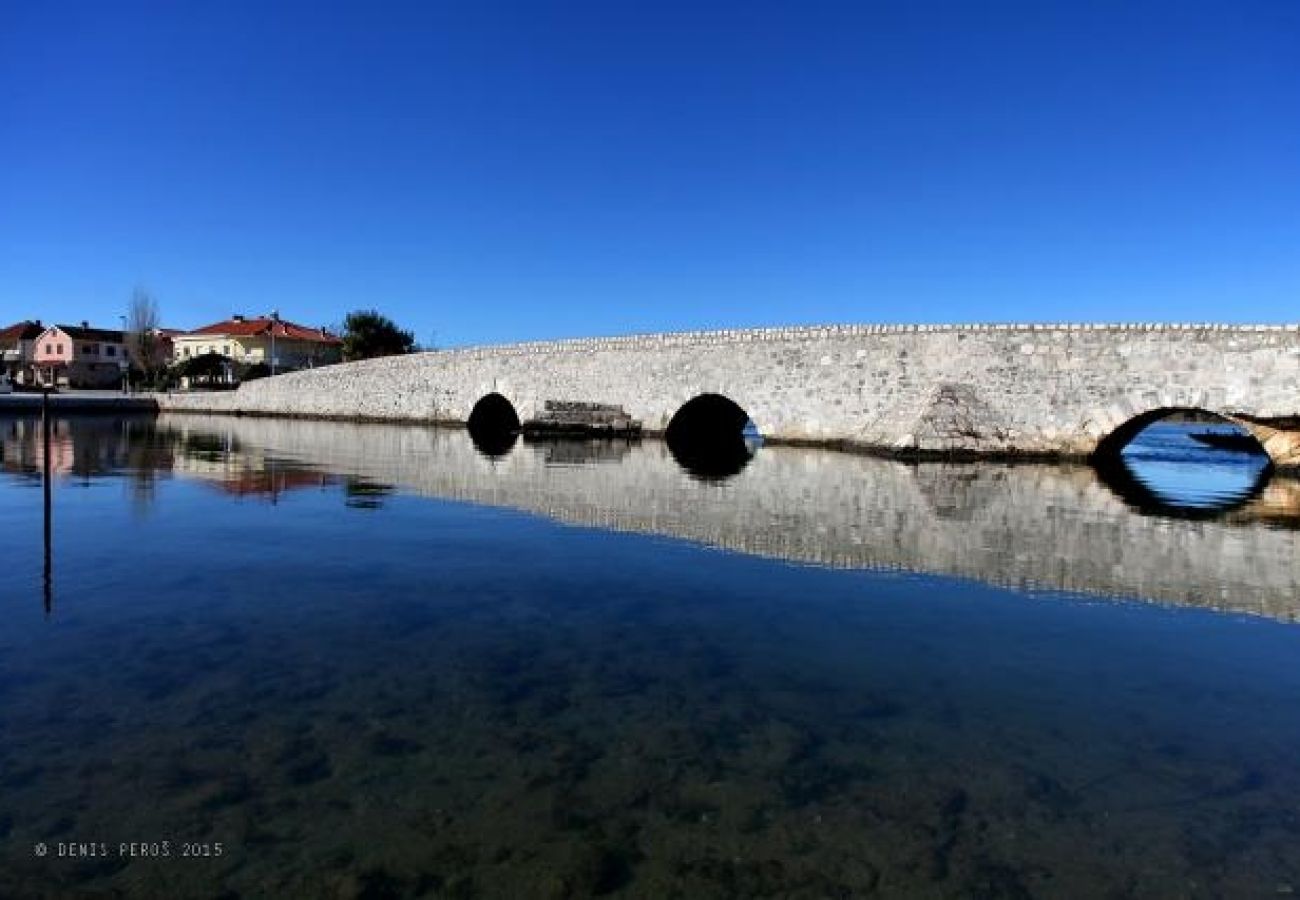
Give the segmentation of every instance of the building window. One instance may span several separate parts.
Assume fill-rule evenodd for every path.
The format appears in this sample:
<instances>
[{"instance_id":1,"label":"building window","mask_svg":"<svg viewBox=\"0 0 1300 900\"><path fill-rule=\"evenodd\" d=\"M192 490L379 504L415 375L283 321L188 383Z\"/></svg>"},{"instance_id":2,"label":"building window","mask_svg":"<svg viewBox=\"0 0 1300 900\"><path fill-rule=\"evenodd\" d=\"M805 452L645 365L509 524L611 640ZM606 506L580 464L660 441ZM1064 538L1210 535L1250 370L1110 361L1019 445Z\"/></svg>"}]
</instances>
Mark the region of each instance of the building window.
<instances>
[{"instance_id":1,"label":"building window","mask_svg":"<svg viewBox=\"0 0 1300 900\"><path fill-rule=\"evenodd\" d=\"M230 345L228 344L223 346L223 354L229 357L230 353Z\"/></svg>"},{"instance_id":2,"label":"building window","mask_svg":"<svg viewBox=\"0 0 1300 900\"><path fill-rule=\"evenodd\" d=\"M182 352L184 357L187 358L191 356L191 352L189 347L184 347Z\"/></svg>"},{"instance_id":3,"label":"building window","mask_svg":"<svg viewBox=\"0 0 1300 900\"><path fill-rule=\"evenodd\" d=\"M47 344L45 348L46 355L52 355L54 351L53 350L53 345Z\"/></svg>"},{"instance_id":4,"label":"building window","mask_svg":"<svg viewBox=\"0 0 1300 900\"><path fill-rule=\"evenodd\" d=\"M113 346L105 346L104 351L105 355L111 357L115 355L116 348Z\"/></svg>"},{"instance_id":5,"label":"building window","mask_svg":"<svg viewBox=\"0 0 1300 900\"><path fill-rule=\"evenodd\" d=\"M64 355L64 346L60 343L56 345L56 355Z\"/></svg>"}]
</instances>

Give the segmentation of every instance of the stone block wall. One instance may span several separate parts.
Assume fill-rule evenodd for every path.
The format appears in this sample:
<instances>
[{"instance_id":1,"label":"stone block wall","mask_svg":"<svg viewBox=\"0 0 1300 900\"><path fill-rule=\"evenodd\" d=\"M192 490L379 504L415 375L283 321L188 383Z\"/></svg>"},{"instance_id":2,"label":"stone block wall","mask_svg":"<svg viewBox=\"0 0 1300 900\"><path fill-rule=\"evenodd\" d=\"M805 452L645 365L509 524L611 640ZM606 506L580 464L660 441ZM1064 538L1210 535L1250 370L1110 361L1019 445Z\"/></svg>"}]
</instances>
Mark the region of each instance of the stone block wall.
<instances>
[{"instance_id":1,"label":"stone block wall","mask_svg":"<svg viewBox=\"0 0 1300 900\"><path fill-rule=\"evenodd\" d=\"M499 392L514 405L521 419L537 416L547 399L619 404L650 431L662 431L682 404L703 393L720 393L742 406L769 439L847 444L893 451L945 452L962 451L1084 455L1124 422L1155 408L1196 408L1222 414L1279 417L1300 415L1300 326L1144 325L1075 325L837 326L733 330L539 342L434 352L319 368L249 383L231 394L161 396L164 409L398 421L465 421L477 400Z\"/></svg>"}]
</instances>

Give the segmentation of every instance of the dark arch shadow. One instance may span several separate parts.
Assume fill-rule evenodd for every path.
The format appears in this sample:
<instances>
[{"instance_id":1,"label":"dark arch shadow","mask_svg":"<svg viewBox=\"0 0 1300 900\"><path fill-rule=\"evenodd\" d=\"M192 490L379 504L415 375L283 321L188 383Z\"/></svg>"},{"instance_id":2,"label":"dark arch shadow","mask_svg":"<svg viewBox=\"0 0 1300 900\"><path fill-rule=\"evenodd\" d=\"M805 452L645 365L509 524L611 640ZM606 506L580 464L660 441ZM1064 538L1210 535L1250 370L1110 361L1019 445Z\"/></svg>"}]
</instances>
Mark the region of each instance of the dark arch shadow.
<instances>
[{"instance_id":1,"label":"dark arch shadow","mask_svg":"<svg viewBox=\"0 0 1300 900\"><path fill-rule=\"evenodd\" d=\"M508 399L498 393L491 393L478 400L467 419L467 427L474 446L482 454L493 459L501 458L508 454L518 441L520 422L517 412Z\"/></svg>"},{"instance_id":2,"label":"dark arch shadow","mask_svg":"<svg viewBox=\"0 0 1300 900\"><path fill-rule=\"evenodd\" d=\"M1099 479L1128 506L1141 514L1192 520L1213 520L1248 504L1260 495L1273 475L1273 463L1261 444L1244 429L1222 416L1198 408L1168 407L1151 410L1133 417L1104 438L1093 453L1091 461ZM1235 449L1262 458L1266 462L1257 471L1253 480L1245 490L1226 495L1217 502L1192 504L1175 502L1163 496L1144 481L1122 452L1139 434L1152 424L1177 413L1194 414L1201 418L1236 427L1242 436L1234 435L1231 439Z\"/></svg>"},{"instance_id":3,"label":"dark arch shadow","mask_svg":"<svg viewBox=\"0 0 1300 900\"><path fill-rule=\"evenodd\" d=\"M746 428L751 422L750 417L742 407L722 394L706 393L693 398L681 407L668 423L665 439L671 454L679 465L694 477L704 480L721 480L735 475L744 469L754 454L755 442L747 439Z\"/></svg>"}]
</instances>

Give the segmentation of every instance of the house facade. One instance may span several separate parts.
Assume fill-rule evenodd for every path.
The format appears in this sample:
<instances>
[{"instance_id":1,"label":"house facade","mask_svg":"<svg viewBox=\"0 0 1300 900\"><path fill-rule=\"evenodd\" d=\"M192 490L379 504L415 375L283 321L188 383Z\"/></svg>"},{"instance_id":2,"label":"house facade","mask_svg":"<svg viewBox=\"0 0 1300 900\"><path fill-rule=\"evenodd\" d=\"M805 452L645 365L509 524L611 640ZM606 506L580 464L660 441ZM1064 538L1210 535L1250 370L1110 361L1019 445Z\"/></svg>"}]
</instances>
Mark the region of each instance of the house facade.
<instances>
[{"instance_id":1,"label":"house facade","mask_svg":"<svg viewBox=\"0 0 1300 900\"><path fill-rule=\"evenodd\" d=\"M276 373L340 362L342 357L342 341L323 328L312 328L272 317L246 318L237 314L230 319L172 337L173 361L177 363L207 354L219 354L238 364L264 364Z\"/></svg>"},{"instance_id":2,"label":"house facade","mask_svg":"<svg viewBox=\"0 0 1300 900\"><path fill-rule=\"evenodd\" d=\"M35 378L32 368L37 340L46 329L39 320L17 322L0 330L0 378L6 377L15 384L31 384Z\"/></svg>"},{"instance_id":3,"label":"house facade","mask_svg":"<svg viewBox=\"0 0 1300 900\"><path fill-rule=\"evenodd\" d=\"M35 338L32 360L36 381L43 385L79 388L115 388L121 385L129 364L123 331L95 328L83 321L80 326L58 325L47 328Z\"/></svg>"}]
</instances>

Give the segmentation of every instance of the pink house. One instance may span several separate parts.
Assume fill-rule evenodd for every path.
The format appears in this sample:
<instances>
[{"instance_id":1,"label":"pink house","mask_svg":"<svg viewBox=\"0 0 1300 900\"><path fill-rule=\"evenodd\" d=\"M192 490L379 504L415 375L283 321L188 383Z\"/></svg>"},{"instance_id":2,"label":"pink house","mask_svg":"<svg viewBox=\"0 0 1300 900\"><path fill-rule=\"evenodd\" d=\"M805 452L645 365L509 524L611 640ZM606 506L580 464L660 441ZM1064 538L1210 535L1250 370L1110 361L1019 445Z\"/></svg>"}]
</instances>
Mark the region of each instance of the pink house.
<instances>
[{"instance_id":1,"label":"pink house","mask_svg":"<svg viewBox=\"0 0 1300 900\"><path fill-rule=\"evenodd\" d=\"M38 380L43 384L90 388L111 388L121 385L128 363L123 331L94 328L84 321L80 326L52 326L40 334L35 341L33 361Z\"/></svg>"}]
</instances>

